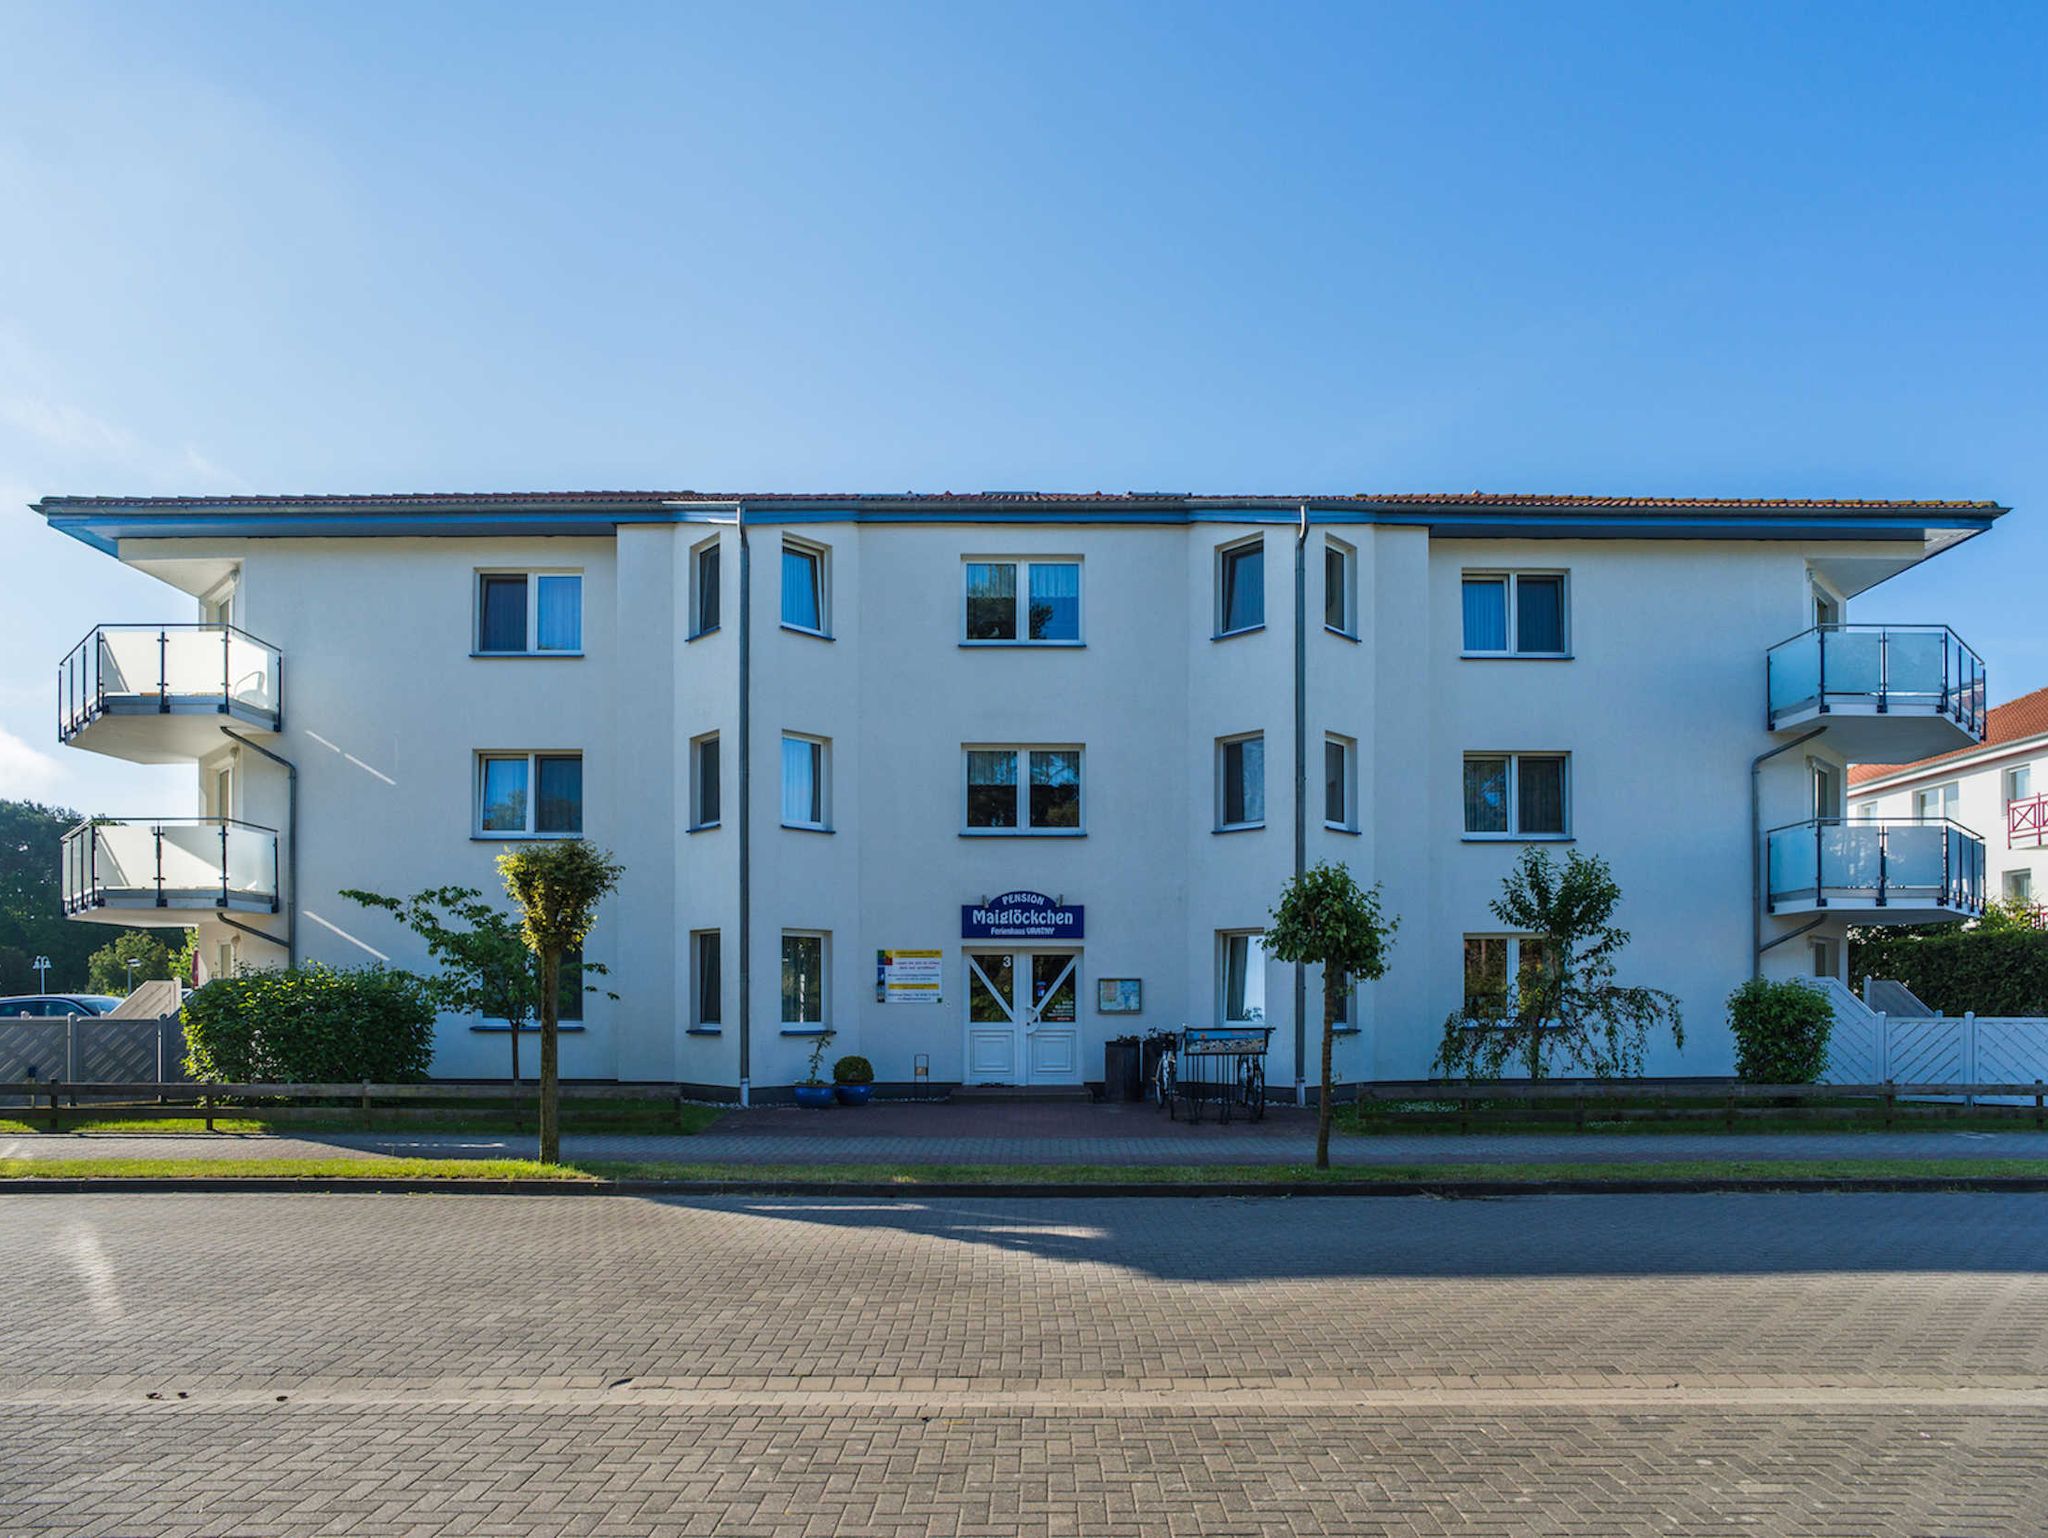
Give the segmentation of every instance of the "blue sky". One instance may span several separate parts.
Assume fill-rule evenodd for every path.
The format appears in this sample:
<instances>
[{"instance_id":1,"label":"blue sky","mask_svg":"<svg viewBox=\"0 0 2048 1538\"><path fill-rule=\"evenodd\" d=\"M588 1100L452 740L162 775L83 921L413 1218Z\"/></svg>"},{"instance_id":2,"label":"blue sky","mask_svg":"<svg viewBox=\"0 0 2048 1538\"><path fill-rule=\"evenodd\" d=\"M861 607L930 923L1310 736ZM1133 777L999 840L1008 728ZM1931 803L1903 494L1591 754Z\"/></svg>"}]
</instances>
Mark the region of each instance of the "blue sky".
<instances>
[{"instance_id":1,"label":"blue sky","mask_svg":"<svg viewBox=\"0 0 2048 1538\"><path fill-rule=\"evenodd\" d=\"M55 662L94 621L188 618L186 600L45 529L22 505L39 494L594 488L849 489L1449 490L1993 497L2017 508L2000 529L1861 600L1860 617L1951 621L1987 657L1997 701L2048 682L2042 609L2048 458L2043 265L2048 12L2034 7L1357 5L0 5L0 644L0 789L116 814L187 808L191 778L54 747Z\"/></svg>"}]
</instances>

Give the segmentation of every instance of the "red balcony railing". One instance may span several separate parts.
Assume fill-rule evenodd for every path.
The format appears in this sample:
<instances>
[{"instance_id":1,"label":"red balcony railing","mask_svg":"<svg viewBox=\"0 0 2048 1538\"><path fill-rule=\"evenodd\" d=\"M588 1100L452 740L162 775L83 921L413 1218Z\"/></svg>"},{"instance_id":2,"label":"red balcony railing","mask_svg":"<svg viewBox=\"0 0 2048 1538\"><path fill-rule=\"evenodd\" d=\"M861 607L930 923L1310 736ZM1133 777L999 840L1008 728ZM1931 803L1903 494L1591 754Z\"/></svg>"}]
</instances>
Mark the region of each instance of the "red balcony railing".
<instances>
[{"instance_id":1,"label":"red balcony railing","mask_svg":"<svg viewBox=\"0 0 2048 1538\"><path fill-rule=\"evenodd\" d=\"M2038 848L2048 845L2048 795L2038 795L2030 798L2013 800L2006 803L2006 815L2008 848Z\"/></svg>"}]
</instances>

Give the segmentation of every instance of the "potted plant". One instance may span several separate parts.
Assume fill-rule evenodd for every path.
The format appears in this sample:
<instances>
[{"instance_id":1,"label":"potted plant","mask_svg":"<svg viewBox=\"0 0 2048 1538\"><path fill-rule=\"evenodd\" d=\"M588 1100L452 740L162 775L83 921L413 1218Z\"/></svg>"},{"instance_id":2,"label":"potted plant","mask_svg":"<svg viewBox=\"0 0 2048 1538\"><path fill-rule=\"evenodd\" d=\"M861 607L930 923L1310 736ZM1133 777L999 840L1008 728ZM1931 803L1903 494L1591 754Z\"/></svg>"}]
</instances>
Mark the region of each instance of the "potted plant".
<instances>
[{"instance_id":1,"label":"potted plant","mask_svg":"<svg viewBox=\"0 0 2048 1538\"><path fill-rule=\"evenodd\" d=\"M800 1107L823 1108L831 1106L834 1102L834 1089L823 1077L823 1058L836 1033L828 1029L819 1033L814 1039L806 1076L793 1087L796 1102Z\"/></svg>"},{"instance_id":2,"label":"potted plant","mask_svg":"<svg viewBox=\"0 0 2048 1538\"><path fill-rule=\"evenodd\" d=\"M866 1104L872 1097L874 1075L871 1063L862 1055L848 1055L838 1059L833 1068L833 1075L836 1098L841 1105L855 1106Z\"/></svg>"}]
</instances>

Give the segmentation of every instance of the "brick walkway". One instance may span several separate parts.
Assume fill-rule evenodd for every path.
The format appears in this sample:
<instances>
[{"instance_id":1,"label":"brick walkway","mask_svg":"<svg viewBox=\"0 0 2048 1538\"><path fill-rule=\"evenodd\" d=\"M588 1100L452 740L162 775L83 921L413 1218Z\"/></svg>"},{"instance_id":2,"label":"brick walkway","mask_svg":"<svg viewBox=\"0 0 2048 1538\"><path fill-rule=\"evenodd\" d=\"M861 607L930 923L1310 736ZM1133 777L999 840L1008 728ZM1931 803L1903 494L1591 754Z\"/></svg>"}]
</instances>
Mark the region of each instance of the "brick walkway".
<instances>
[{"instance_id":1,"label":"brick walkway","mask_svg":"<svg viewBox=\"0 0 2048 1538\"><path fill-rule=\"evenodd\" d=\"M563 1140L567 1159L668 1161L731 1164L914 1164L1147 1165L1308 1163L1314 1155L1314 1115L1292 1108L1274 1109L1262 1123L1174 1122L1149 1107L949 1103L883 1106L819 1112L777 1107L730 1113L696 1136L570 1136ZM2048 1133L2010 1132L1541 1134L1332 1136L1332 1162L1349 1166L1519 1162L1631 1163L1726 1158L1775 1161L1847 1158L2048 1158ZM529 1157L533 1139L469 1134L379 1133L279 1137L121 1134L0 1137L0 1158L123 1157L230 1159L400 1155L439 1157Z\"/></svg>"},{"instance_id":2,"label":"brick walkway","mask_svg":"<svg viewBox=\"0 0 2048 1538\"><path fill-rule=\"evenodd\" d=\"M2048 1479L2048 1200L2009 1196L1624 1197L1486 1202L1204 1200L1161 1202L497 1199L245 1196L0 1196L0 1282L10 1302L0 1369L0 1533L256 1538L707 1534L760 1538L1096 1538L1440 1534L2039 1538Z\"/></svg>"}]
</instances>

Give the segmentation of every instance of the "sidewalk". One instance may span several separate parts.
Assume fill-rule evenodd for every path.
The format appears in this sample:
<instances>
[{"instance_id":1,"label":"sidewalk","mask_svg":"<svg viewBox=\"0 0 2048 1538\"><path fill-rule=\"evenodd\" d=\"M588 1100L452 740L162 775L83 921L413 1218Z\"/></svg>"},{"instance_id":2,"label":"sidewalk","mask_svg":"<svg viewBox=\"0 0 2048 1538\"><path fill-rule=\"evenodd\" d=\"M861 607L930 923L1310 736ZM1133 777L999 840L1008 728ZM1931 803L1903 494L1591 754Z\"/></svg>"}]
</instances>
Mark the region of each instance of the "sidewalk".
<instances>
[{"instance_id":1,"label":"sidewalk","mask_svg":"<svg viewBox=\"0 0 2048 1538\"><path fill-rule=\"evenodd\" d=\"M564 1159L731 1165L812 1164L1110 1166L1307 1164L1314 1158L1315 1115L1295 1108L1273 1108L1262 1123L1173 1122L1150 1106L946 1103L810 1111L784 1107L731 1112L698 1135L577 1135L563 1138ZM1700 1160L1807 1161L1838 1159L2048 1159L2048 1133L1972 1131L1519 1134L1332 1136L1331 1162L1341 1166L1531 1163L1663 1163ZM384 1133L222 1134L67 1134L0 1137L0 1159L101 1158L238 1160L352 1157L531 1158L532 1136L393 1132Z\"/></svg>"}]
</instances>

